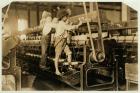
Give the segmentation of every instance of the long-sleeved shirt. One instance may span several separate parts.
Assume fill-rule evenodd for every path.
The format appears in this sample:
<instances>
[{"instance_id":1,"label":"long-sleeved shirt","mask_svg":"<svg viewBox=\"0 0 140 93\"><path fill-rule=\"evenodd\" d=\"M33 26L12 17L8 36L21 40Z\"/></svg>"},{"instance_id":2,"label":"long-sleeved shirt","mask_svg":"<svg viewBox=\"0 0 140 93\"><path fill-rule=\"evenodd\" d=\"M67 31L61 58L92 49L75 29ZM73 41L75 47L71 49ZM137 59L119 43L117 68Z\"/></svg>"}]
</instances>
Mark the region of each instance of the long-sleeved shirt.
<instances>
[{"instance_id":1,"label":"long-sleeved shirt","mask_svg":"<svg viewBox=\"0 0 140 93\"><path fill-rule=\"evenodd\" d=\"M55 28L56 30L57 24L58 23L48 22L44 25L43 31L43 35L45 35L49 34L52 28Z\"/></svg>"}]
</instances>

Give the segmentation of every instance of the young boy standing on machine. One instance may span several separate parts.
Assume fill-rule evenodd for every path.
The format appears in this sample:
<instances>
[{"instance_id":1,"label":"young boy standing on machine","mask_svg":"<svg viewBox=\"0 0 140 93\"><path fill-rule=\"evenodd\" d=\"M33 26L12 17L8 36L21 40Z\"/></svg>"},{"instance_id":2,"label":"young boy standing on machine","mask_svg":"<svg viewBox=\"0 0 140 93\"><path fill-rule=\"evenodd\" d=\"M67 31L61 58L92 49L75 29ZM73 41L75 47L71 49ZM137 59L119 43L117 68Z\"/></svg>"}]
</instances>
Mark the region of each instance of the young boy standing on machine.
<instances>
[{"instance_id":1,"label":"young boy standing on machine","mask_svg":"<svg viewBox=\"0 0 140 93\"><path fill-rule=\"evenodd\" d=\"M56 29L55 37L55 41L54 45L55 49L55 71L56 75L61 75L61 74L58 68L58 65L59 61L58 63L61 54L63 50L64 50L64 51L66 54L68 58L67 60L69 65L70 63L71 65L71 58L72 60L71 55L72 54L70 49L69 48L69 47L66 43L67 34L67 30L70 30L77 29L82 23L80 20L78 25L68 25L67 22L69 15L69 14L66 10L62 10L58 12L57 17L59 22L58 23L55 29Z\"/></svg>"}]
</instances>

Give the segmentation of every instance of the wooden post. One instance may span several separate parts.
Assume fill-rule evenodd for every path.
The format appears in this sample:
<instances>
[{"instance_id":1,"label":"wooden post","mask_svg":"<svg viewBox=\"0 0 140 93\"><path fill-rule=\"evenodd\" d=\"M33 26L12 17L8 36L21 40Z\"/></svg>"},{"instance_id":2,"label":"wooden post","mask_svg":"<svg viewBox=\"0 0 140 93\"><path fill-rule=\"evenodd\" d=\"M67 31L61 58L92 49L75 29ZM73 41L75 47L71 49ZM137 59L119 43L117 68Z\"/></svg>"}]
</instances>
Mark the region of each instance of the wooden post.
<instances>
[{"instance_id":1,"label":"wooden post","mask_svg":"<svg viewBox=\"0 0 140 93\"><path fill-rule=\"evenodd\" d=\"M130 20L129 16L130 12L129 10L130 10L128 6L122 3L122 9L121 16L122 22L126 22Z\"/></svg>"},{"instance_id":2,"label":"wooden post","mask_svg":"<svg viewBox=\"0 0 140 93\"><path fill-rule=\"evenodd\" d=\"M40 15L39 17L39 6L37 6L37 12L36 10L37 20L37 25L39 25L40 24L39 19Z\"/></svg>"},{"instance_id":3,"label":"wooden post","mask_svg":"<svg viewBox=\"0 0 140 93\"><path fill-rule=\"evenodd\" d=\"M93 2L90 2L89 4L89 8L90 10L88 11L93 12Z\"/></svg>"},{"instance_id":4,"label":"wooden post","mask_svg":"<svg viewBox=\"0 0 140 93\"><path fill-rule=\"evenodd\" d=\"M30 21L30 8L28 8L28 27L30 27L31 26Z\"/></svg>"}]
</instances>

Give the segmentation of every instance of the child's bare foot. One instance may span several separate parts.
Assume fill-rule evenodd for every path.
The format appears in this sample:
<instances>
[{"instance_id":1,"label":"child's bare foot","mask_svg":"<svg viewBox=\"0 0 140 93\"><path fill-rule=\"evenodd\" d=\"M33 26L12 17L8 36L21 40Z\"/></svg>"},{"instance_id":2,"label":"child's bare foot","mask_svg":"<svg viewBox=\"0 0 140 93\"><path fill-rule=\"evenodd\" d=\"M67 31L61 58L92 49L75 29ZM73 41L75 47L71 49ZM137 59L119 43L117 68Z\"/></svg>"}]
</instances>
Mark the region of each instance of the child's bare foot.
<instances>
[{"instance_id":1,"label":"child's bare foot","mask_svg":"<svg viewBox=\"0 0 140 93\"><path fill-rule=\"evenodd\" d=\"M47 66L40 65L41 70L42 69L45 69L46 67Z\"/></svg>"},{"instance_id":2,"label":"child's bare foot","mask_svg":"<svg viewBox=\"0 0 140 93\"><path fill-rule=\"evenodd\" d=\"M54 72L57 73L55 74L61 76L61 73L58 71Z\"/></svg>"}]
</instances>

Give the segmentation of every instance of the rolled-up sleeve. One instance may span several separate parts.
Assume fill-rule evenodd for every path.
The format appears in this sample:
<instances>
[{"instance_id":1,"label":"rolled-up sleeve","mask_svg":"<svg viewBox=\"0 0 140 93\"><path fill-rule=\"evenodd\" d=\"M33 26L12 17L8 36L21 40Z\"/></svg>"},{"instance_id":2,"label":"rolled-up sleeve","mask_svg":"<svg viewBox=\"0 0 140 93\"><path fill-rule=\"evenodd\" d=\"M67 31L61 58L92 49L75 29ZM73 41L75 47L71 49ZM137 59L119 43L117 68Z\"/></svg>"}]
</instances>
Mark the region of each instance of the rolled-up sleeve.
<instances>
[{"instance_id":1,"label":"rolled-up sleeve","mask_svg":"<svg viewBox=\"0 0 140 93\"><path fill-rule=\"evenodd\" d=\"M65 30L70 30L77 29L79 27L76 25L64 25Z\"/></svg>"}]
</instances>

